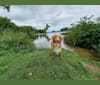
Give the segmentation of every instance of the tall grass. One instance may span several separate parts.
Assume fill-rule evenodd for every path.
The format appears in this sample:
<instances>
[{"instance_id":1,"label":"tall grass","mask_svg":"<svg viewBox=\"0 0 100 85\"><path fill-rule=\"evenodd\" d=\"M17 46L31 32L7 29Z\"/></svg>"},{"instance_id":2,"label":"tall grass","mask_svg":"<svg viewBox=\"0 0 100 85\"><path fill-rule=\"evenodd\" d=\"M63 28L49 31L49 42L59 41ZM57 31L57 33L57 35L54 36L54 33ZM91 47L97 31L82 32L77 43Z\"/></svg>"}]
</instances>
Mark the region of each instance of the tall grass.
<instances>
[{"instance_id":1,"label":"tall grass","mask_svg":"<svg viewBox=\"0 0 100 85\"><path fill-rule=\"evenodd\" d=\"M3 48L7 49L14 48L32 48L33 46L33 44L31 40L26 33L22 32L15 32L9 29L4 30L1 34L0 32L0 47Z\"/></svg>"}]
</instances>

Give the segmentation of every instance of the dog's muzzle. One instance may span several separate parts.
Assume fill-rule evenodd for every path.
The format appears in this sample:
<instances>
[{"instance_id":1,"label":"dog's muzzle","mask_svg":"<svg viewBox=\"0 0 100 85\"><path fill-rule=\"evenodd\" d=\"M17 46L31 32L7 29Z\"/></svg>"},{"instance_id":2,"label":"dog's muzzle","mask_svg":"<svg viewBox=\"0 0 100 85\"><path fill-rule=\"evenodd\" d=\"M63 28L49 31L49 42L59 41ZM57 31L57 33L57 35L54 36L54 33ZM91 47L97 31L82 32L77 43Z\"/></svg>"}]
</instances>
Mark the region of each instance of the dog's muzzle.
<instances>
[{"instance_id":1,"label":"dog's muzzle","mask_svg":"<svg viewBox=\"0 0 100 85\"><path fill-rule=\"evenodd\" d=\"M57 40L53 42L56 44L60 44L60 42L61 41Z\"/></svg>"}]
</instances>

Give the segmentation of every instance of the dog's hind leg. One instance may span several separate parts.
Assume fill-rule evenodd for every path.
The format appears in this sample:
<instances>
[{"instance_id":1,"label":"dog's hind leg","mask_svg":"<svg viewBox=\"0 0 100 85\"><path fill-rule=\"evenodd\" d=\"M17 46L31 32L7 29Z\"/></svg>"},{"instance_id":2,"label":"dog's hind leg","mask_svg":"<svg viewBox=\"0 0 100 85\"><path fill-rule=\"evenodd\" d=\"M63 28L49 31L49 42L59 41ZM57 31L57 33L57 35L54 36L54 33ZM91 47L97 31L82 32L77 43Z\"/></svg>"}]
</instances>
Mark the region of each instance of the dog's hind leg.
<instances>
[{"instance_id":1,"label":"dog's hind leg","mask_svg":"<svg viewBox=\"0 0 100 85\"><path fill-rule=\"evenodd\" d=\"M52 53L53 57L55 54L55 52L53 50Z\"/></svg>"}]
</instances>

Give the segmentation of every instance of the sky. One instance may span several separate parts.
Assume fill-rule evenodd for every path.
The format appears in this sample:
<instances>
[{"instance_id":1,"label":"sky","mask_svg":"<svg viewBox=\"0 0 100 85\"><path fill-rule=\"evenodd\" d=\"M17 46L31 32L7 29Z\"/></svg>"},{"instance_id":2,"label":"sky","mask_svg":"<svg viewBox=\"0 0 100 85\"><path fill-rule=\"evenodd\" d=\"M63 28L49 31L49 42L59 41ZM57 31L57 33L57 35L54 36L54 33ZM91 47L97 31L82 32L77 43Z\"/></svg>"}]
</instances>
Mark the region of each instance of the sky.
<instances>
[{"instance_id":1,"label":"sky","mask_svg":"<svg viewBox=\"0 0 100 85\"><path fill-rule=\"evenodd\" d=\"M70 27L72 23L77 23L80 19L81 18L85 16L89 16L94 15L94 19L96 17L100 17L100 5L11 5L11 7L10 12L6 12L8 11L4 9L4 8L0 6L0 16L7 17L11 19L11 21L20 26L25 25L30 25L37 28L38 29L44 29L46 24L49 24L51 27L47 30L50 31L59 31L61 28L66 27Z\"/></svg>"}]
</instances>

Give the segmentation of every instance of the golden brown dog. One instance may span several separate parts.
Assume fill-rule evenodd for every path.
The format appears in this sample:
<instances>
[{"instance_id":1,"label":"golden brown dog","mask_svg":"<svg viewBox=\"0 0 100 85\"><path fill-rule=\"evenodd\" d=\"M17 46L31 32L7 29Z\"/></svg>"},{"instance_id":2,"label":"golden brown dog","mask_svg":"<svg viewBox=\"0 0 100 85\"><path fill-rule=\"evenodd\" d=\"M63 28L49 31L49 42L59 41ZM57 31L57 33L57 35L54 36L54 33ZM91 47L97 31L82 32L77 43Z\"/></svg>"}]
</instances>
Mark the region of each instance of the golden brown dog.
<instances>
[{"instance_id":1,"label":"golden brown dog","mask_svg":"<svg viewBox=\"0 0 100 85\"><path fill-rule=\"evenodd\" d=\"M62 56L62 44L61 46L62 37L59 35L53 35L52 38L51 45L52 53L53 55L58 54L56 55Z\"/></svg>"}]
</instances>

